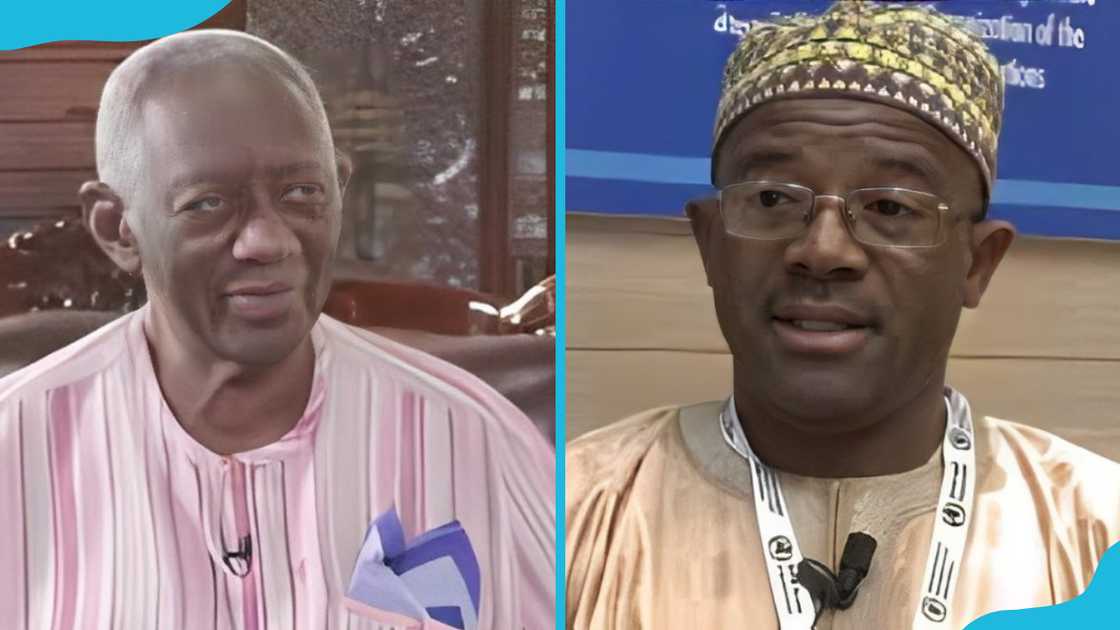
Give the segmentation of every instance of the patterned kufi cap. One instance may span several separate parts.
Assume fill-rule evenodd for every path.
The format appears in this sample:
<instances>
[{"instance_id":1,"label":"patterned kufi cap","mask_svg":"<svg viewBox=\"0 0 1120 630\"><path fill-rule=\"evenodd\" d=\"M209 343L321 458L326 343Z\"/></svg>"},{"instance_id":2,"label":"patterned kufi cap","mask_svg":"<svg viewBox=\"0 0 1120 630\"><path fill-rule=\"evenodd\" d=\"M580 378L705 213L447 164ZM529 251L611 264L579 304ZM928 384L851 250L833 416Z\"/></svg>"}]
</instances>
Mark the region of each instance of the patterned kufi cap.
<instances>
[{"instance_id":1,"label":"patterned kufi cap","mask_svg":"<svg viewBox=\"0 0 1120 630\"><path fill-rule=\"evenodd\" d=\"M997 148L1004 98L1002 69L981 40L960 18L946 15L930 7L851 0L841 0L819 16L796 15L773 23L754 22L726 63L714 133L712 178L715 183L717 150L724 136L736 121L757 106L776 99L803 96L843 96L877 101L912 112L941 130L973 157L982 173L988 197L995 177Z\"/></svg>"}]
</instances>

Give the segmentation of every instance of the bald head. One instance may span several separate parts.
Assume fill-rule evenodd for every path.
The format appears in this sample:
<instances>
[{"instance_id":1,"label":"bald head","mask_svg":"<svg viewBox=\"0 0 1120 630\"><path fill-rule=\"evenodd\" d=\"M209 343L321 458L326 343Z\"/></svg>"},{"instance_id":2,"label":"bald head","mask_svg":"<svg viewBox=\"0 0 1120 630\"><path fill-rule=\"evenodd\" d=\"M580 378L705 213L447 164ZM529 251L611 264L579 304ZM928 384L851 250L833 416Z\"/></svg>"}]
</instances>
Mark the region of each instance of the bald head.
<instances>
[{"instance_id":1,"label":"bald head","mask_svg":"<svg viewBox=\"0 0 1120 630\"><path fill-rule=\"evenodd\" d=\"M138 174L142 155L140 138L146 104L180 76L215 66L236 67L259 76L268 77L283 85L307 104L327 129L327 119L320 95L308 73L300 63L282 50L260 38L237 31L214 29L180 33L160 39L137 50L113 71L104 86L96 123L96 160L99 179L112 188L128 202Z\"/></svg>"}]
</instances>

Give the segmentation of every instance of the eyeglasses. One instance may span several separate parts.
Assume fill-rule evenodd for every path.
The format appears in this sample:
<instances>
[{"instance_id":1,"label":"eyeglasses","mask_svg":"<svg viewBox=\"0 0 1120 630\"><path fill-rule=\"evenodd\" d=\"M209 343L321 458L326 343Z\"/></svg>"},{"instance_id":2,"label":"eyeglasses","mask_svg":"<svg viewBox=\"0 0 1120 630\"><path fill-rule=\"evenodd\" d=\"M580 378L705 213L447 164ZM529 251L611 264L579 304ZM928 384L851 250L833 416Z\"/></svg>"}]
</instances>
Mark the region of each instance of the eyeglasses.
<instances>
[{"instance_id":1,"label":"eyeglasses","mask_svg":"<svg viewBox=\"0 0 1120 630\"><path fill-rule=\"evenodd\" d=\"M719 191L720 209L726 230L732 235L756 240L780 240L797 238L806 232L816 213L816 201L822 197L841 201L841 214L850 234L858 242L873 246L920 248L938 246L944 239L949 205L936 195L902 188L867 188L851 191L846 196L818 195L808 188L800 185L759 181L748 181L727 186Z\"/></svg>"}]
</instances>

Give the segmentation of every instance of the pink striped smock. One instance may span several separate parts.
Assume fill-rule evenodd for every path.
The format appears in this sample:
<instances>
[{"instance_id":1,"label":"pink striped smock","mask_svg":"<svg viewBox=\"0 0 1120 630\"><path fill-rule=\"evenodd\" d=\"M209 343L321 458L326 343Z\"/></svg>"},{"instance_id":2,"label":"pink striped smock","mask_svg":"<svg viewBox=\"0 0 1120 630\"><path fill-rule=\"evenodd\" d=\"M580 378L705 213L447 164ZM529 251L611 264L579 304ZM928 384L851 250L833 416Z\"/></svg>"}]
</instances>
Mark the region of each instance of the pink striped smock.
<instances>
[{"instance_id":1,"label":"pink striped smock","mask_svg":"<svg viewBox=\"0 0 1120 630\"><path fill-rule=\"evenodd\" d=\"M482 570L480 627L504 630L552 628L554 617L554 452L524 414L477 378L433 357L322 315L311 332L317 356L311 397L301 421L278 442L226 458L207 450L184 431L165 403L156 380L144 332L145 306L0 382L0 627L31 630L332 629L387 628L344 605L344 596L366 527L372 519L395 504L408 538L458 518L471 540ZM247 549L253 547L247 564L223 560L224 553Z\"/></svg>"}]
</instances>

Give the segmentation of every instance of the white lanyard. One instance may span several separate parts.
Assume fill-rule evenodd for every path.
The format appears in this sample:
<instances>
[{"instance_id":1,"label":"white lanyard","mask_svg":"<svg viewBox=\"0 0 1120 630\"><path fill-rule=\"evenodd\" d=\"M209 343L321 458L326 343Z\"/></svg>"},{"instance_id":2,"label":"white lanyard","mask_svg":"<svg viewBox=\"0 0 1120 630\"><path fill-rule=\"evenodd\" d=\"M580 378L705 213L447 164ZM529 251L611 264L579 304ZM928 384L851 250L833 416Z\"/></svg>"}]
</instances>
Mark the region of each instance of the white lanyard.
<instances>
[{"instance_id":1,"label":"white lanyard","mask_svg":"<svg viewBox=\"0 0 1120 630\"><path fill-rule=\"evenodd\" d=\"M947 419L942 454L944 469L936 519L922 583L923 591L912 626L916 630L945 629L961 564L973 503L975 480L975 455L970 408L966 399L954 390L947 389L946 397ZM810 594L797 581L797 567L803 558L793 528L777 474L758 458L750 448L734 409L733 396L724 407L720 420L724 438L731 447L749 462L753 482L752 493L774 604L782 630L810 630L816 616Z\"/></svg>"}]
</instances>

